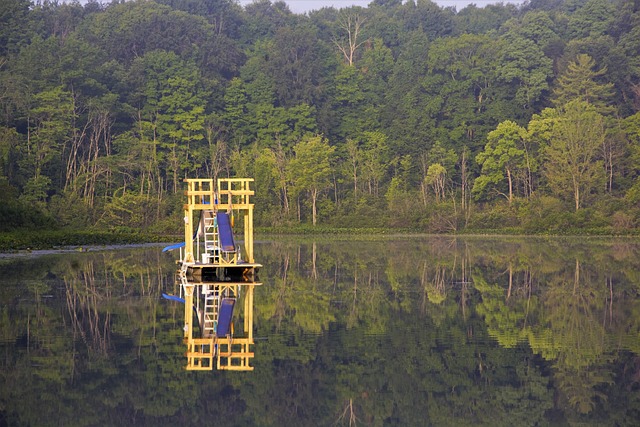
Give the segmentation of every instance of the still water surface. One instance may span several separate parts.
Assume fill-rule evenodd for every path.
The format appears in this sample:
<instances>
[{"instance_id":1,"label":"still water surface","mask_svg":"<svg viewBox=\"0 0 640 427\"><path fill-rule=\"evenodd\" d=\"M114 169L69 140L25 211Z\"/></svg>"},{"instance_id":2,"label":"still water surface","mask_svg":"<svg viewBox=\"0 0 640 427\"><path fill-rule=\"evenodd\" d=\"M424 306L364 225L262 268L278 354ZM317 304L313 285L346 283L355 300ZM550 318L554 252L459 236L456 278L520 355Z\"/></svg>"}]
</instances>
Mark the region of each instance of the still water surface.
<instances>
[{"instance_id":1,"label":"still water surface","mask_svg":"<svg viewBox=\"0 0 640 427\"><path fill-rule=\"evenodd\" d=\"M638 425L640 418L640 241L611 239L452 238L448 237L399 236L382 238L340 238L308 240L264 237L256 243L255 259L264 265L259 278L265 284L256 290L254 312L255 355L252 372L186 372L182 340L183 306L161 298L161 292L177 293L174 283L175 254L163 254L157 246L20 256L0 257L0 425L64 426L167 425L272 426L396 425L400 426L449 425Z\"/></svg>"}]
</instances>

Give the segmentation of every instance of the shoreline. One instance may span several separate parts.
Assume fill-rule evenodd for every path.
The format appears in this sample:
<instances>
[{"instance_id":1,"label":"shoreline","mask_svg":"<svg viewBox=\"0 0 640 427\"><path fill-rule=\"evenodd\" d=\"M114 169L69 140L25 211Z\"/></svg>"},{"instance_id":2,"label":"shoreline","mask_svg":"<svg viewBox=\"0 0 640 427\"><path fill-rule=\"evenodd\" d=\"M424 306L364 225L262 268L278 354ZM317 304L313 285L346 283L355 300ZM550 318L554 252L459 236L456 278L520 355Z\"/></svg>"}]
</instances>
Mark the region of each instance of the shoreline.
<instances>
[{"instance_id":1,"label":"shoreline","mask_svg":"<svg viewBox=\"0 0 640 427\"><path fill-rule=\"evenodd\" d=\"M126 247L160 246L181 241L184 236L176 234L163 234L143 232L74 231L62 230L49 231L35 230L0 232L0 257L23 256L38 254L69 252L84 252ZM326 238L334 240L350 239L360 237L366 240L397 238L431 237L446 238L529 238L536 239L559 238L602 239L640 239L640 230L632 230L628 233L565 233L561 234L541 233L516 233L512 230L476 230L459 233L431 233L419 230L400 229L344 228L319 227L312 229L307 227L289 228L260 227L256 229L257 240L262 236L296 236L302 238Z\"/></svg>"}]
</instances>

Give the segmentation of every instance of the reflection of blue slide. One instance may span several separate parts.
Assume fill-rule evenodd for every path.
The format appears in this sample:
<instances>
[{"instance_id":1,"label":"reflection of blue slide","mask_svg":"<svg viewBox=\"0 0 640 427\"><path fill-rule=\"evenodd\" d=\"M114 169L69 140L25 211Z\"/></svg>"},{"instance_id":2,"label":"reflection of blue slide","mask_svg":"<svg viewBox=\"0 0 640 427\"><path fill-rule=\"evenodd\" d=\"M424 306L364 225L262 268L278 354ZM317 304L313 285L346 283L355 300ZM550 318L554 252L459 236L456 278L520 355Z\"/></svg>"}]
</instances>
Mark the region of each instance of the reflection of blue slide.
<instances>
[{"instance_id":1,"label":"reflection of blue slide","mask_svg":"<svg viewBox=\"0 0 640 427\"><path fill-rule=\"evenodd\" d=\"M220 241L221 248L225 252L235 252L235 243L232 229L229 216L226 212L217 212L217 222Z\"/></svg>"},{"instance_id":2,"label":"reflection of blue slide","mask_svg":"<svg viewBox=\"0 0 640 427\"><path fill-rule=\"evenodd\" d=\"M235 302L235 299L231 298L223 298L220 304L216 334L218 337L222 337L226 336L230 334L231 321Z\"/></svg>"}]
</instances>

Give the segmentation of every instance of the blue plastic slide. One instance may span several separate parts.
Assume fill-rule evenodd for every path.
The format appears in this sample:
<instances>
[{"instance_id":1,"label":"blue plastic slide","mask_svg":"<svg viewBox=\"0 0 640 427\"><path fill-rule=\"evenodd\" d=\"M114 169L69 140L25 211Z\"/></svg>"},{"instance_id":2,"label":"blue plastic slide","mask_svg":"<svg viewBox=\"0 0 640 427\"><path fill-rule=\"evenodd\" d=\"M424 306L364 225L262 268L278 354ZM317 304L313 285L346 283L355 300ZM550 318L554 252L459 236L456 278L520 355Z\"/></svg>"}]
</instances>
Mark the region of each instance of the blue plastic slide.
<instances>
[{"instance_id":1,"label":"blue plastic slide","mask_svg":"<svg viewBox=\"0 0 640 427\"><path fill-rule=\"evenodd\" d=\"M220 240L222 251L227 252L235 252L235 243L232 229L229 216L226 212L217 212L217 222Z\"/></svg>"},{"instance_id":2,"label":"blue plastic slide","mask_svg":"<svg viewBox=\"0 0 640 427\"><path fill-rule=\"evenodd\" d=\"M185 246L185 242L180 242L182 243L179 243L167 246L164 248L163 248L162 252L172 251L172 250L180 248Z\"/></svg>"},{"instance_id":3,"label":"blue plastic slide","mask_svg":"<svg viewBox=\"0 0 640 427\"><path fill-rule=\"evenodd\" d=\"M174 295L170 295L165 293L162 293L162 297L168 300L176 301L184 304L185 302L186 301L182 298Z\"/></svg>"}]
</instances>

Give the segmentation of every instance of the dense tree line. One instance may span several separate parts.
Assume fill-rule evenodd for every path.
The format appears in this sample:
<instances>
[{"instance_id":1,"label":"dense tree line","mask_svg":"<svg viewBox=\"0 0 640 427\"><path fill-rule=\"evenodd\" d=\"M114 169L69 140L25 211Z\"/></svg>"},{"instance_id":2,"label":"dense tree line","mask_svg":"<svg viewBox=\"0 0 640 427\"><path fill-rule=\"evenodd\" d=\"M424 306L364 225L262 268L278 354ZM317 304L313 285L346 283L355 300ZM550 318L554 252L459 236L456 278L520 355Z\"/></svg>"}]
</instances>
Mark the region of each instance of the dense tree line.
<instances>
[{"instance_id":1,"label":"dense tree line","mask_svg":"<svg viewBox=\"0 0 640 427\"><path fill-rule=\"evenodd\" d=\"M529 232L551 232L582 228L622 232L638 228L640 220L640 4L631 0L535 0L521 5L469 6L461 10L440 7L429 0L374 0L367 8L323 9L302 16L291 13L285 3L259 0L243 8L232 0L173 0L70 3L5 0L0 7L0 229L41 226L166 228L179 227L181 180L186 177L255 176L260 225L322 224L332 226L404 227L439 232L510 227Z\"/></svg>"}]
</instances>

